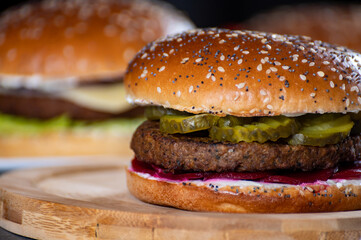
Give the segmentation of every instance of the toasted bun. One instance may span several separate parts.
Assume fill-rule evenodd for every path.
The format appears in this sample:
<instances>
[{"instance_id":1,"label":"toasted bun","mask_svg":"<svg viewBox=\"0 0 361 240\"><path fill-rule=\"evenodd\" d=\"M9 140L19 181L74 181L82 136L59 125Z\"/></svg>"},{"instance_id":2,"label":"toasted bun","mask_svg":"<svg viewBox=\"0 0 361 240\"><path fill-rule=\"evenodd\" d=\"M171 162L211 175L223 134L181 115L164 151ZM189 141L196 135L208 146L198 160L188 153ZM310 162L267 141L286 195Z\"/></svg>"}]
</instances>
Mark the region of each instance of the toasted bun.
<instances>
[{"instance_id":1,"label":"toasted bun","mask_svg":"<svg viewBox=\"0 0 361 240\"><path fill-rule=\"evenodd\" d=\"M151 1L113 0L85 0L81 1L71 0L45 0L37 3L29 3L7 11L0 18L0 81L9 81L1 85L9 86L19 84L18 81L25 81L24 86L34 86L43 81L47 82L58 80L68 80L72 82L85 81L90 81L94 79L119 77L123 75L129 60L147 43L167 34L192 28L192 23L185 17L167 4Z\"/></svg>"},{"instance_id":2,"label":"toasted bun","mask_svg":"<svg viewBox=\"0 0 361 240\"><path fill-rule=\"evenodd\" d=\"M280 7L267 12L261 13L242 23L243 27L260 31L273 32L287 34L306 35L316 39L348 47L361 52L361 26L360 22L361 14L361 5L351 4L319 4L307 4L287 6Z\"/></svg>"},{"instance_id":3,"label":"toasted bun","mask_svg":"<svg viewBox=\"0 0 361 240\"><path fill-rule=\"evenodd\" d=\"M40 134L36 136L20 136L0 137L0 157L20 157L61 156L120 156L129 157L133 155L129 147L129 143L131 138L131 134L122 134L121 136L117 136L103 133L99 136L89 133L76 134L68 132L63 133Z\"/></svg>"},{"instance_id":4,"label":"toasted bun","mask_svg":"<svg viewBox=\"0 0 361 240\"><path fill-rule=\"evenodd\" d=\"M127 170L127 184L130 191L133 195L143 201L155 204L170 206L187 210L224 212L247 213L290 213L313 212L340 211L361 209L361 192L360 181L347 181L340 184L325 185L325 184L301 186L274 184L266 184L256 183L254 185L247 183L244 187L228 186L217 187L219 185L211 184L214 187L209 187L211 182L201 184L195 181L190 181L182 183L170 182L145 177L137 173Z\"/></svg>"},{"instance_id":5,"label":"toasted bun","mask_svg":"<svg viewBox=\"0 0 361 240\"><path fill-rule=\"evenodd\" d=\"M247 31L234 31L222 29L200 29L178 34L155 42L142 49L130 63L125 78L125 85L128 91L128 101L143 105L152 104L194 113L209 112L220 115L228 114L238 116L294 115L308 113L343 112L357 111L361 109L360 85L361 75L360 66L361 55L342 47L338 47L302 36L290 36Z\"/></svg>"}]
</instances>

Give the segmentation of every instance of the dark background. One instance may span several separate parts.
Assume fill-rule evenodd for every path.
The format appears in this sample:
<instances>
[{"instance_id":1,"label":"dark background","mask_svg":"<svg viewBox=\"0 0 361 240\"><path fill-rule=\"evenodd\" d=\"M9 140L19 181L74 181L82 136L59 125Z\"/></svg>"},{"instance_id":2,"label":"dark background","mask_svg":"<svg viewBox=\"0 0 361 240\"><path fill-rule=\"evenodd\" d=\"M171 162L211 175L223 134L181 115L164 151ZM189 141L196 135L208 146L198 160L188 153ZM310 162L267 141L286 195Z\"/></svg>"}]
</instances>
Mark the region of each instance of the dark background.
<instances>
[{"instance_id":1,"label":"dark background","mask_svg":"<svg viewBox=\"0 0 361 240\"><path fill-rule=\"evenodd\" d=\"M198 27L206 27L225 26L230 23L237 23L250 17L257 13L282 5L287 5L305 3L314 3L318 2L329 3L361 3L361 1L349 0L332 1L290 0L249 0L245 1L229 0L162 0L170 3L188 15ZM0 11L17 4L24 2L24 0L2 0L0 3Z\"/></svg>"}]
</instances>

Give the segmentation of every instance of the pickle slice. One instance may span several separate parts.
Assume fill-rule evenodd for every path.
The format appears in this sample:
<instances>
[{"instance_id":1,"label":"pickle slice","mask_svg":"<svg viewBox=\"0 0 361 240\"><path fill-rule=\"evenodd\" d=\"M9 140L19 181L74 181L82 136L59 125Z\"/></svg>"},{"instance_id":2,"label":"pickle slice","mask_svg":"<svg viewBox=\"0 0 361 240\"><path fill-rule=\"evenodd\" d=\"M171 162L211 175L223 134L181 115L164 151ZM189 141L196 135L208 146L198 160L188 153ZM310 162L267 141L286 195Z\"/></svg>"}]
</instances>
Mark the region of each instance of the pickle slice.
<instances>
[{"instance_id":1,"label":"pickle slice","mask_svg":"<svg viewBox=\"0 0 361 240\"><path fill-rule=\"evenodd\" d=\"M253 118L251 117L237 117L229 115L225 117L221 117L218 122L217 126L222 127L232 127L240 125L250 124L252 122Z\"/></svg>"},{"instance_id":2,"label":"pickle slice","mask_svg":"<svg viewBox=\"0 0 361 240\"><path fill-rule=\"evenodd\" d=\"M160 118L160 130L167 133L171 134L180 133L190 133L192 132L206 130L217 124L220 117L214 115L208 114L198 114L200 115L185 116L165 115Z\"/></svg>"},{"instance_id":3,"label":"pickle slice","mask_svg":"<svg viewBox=\"0 0 361 240\"><path fill-rule=\"evenodd\" d=\"M276 141L280 138L286 138L295 133L298 129L298 125L295 119L282 116L275 117L263 117L258 119L258 121L253 122L250 124L246 124L242 126L227 127L223 127L213 126L210 130L210 137L215 140L222 141L228 141L236 143L241 141L248 142L256 142L263 143L267 141Z\"/></svg>"},{"instance_id":4,"label":"pickle slice","mask_svg":"<svg viewBox=\"0 0 361 240\"><path fill-rule=\"evenodd\" d=\"M159 120L162 116L166 115L179 116L188 116L192 114L184 112L183 112L172 109L170 109L158 106L150 106L145 109L145 117L149 120Z\"/></svg>"},{"instance_id":5,"label":"pickle slice","mask_svg":"<svg viewBox=\"0 0 361 240\"><path fill-rule=\"evenodd\" d=\"M304 119L300 131L289 138L288 143L292 145L304 145L317 146L322 147L329 144L335 144L339 142L348 136L354 124L351 120L350 115L328 114L321 115L317 115Z\"/></svg>"}]
</instances>

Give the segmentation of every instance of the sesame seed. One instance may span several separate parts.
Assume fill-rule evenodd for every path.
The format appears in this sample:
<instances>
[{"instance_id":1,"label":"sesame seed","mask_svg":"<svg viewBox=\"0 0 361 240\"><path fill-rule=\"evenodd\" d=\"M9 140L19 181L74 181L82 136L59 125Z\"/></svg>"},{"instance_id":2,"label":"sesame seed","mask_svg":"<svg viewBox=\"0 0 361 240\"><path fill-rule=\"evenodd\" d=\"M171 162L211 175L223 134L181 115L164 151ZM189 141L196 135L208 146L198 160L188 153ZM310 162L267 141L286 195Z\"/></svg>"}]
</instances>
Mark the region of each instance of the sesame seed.
<instances>
[{"instance_id":1,"label":"sesame seed","mask_svg":"<svg viewBox=\"0 0 361 240\"><path fill-rule=\"evenodd\" d=\"M171 49L169 52L169 54L172 54L174 51L174 49Z\"/></svg>"},{"instance_id":2,"label":"sesame seed","mask_svg":"<svg viewBox=\"0 0 361 240\"><path fill-rule=\"evenodd\" d=\"M316 63L312 62L308 65L311 67L315 65L315 64Z\"/></svg>"},{"instance_id":3,"label":"sesame seed","mask_svg":"<svg viewBox=\"0 0 361 240\"><path fill-rule=\"evenodd\" d=\"M274 62L276 66L280 66L282 64L280 62L276 61Z\"/></svg>"},{"instance_id":4,"label":"sesame seed","mask_svg":"<svg viewBox=\"0 0 361 240\"><path fill-rule=\"evenodd\" d=\"M210 72L209 72L206 77L207 79L211 77L212 73Z\"/></svg>"},{"instance_id":5,"label":"sesame seed","mask_svg":"<svg viewBox=\"0 0 361 240\"><path fill-rule=\"evenodd\" d=\"M181 92L179 91L177 91L176 96L179 97L181 96Z\"/></svg>"},{"instance_id":6,"label":"sesame seed","mask_svg":"<svg viewBox=\"0 0 361 240\"><path fill-rule=\"evenodd\" d=\"M286 78L284 76L280 76L279 80L282 81L284 81Z\"/></svg>"},{"instance_id":7,"label":"sesame seed","mask_svg":"<svg viewBox=\"0 0 361 240\"><path fill-rule=\"evenodd\" d=\"M257 70L260 71L262 70L262 64L260 64L257 66Z\"/></svg>"},{"instance_id":8,"label":"sesame seed","mask_svg":"<svg viewBox=\"0 0 361 240\"><path fill-rule=\"evenodd\" d=\"M266 109L272 110L274 108L272 107L274 106L270 105L265 106L268 108Z\"/></svg>"},{"instance_id":9,"label":"sesame seed","mask_svg":"<svg viewBox=\"0 0 361 240\"><path fill-rule=\"evenodd\" d=\"M359 92L359 88L356 86L352 86L350 90L351 90L352 93L354 91Z\"/></svg>"},{"instance_id":10,"label":"sesame seed","mask_svg":"<svg viewBox=\"0 0 361 240\"><path fill-rule=\"evenodd\" d=\"M271 72L270 68L269 70L268 68L266 71L266 74L270 74Z\"/></svg>"},{"instance_id":11,"label":"sesame seed","mask_svg":"<svg viewBox=\"0 0 361 240\"><path fill-rule=\"evenodd\" d=\"M146 58L148 54L146 53L145 53L141 56L141 60L142 59Z\"/></svg>"},{"instance_id":12,"label":"sesame seed","mask_svg":"<svg viewBox=\"0 0 361 240\"><path fill-rule=\"evenodd\" d=\"M331 88L334 88L335 86L334 82L332 81L330 81L330 84Z\"/></svg>"},{"instance_id":13,"label":"sesame seed","mask_svg":"<svg viewBox=\"0 0 361 240\"><path fill-rule=\"evenodd\" d=\"M194 61L197 62L197 63L202 61L202 58L199 58Z\"/></svg>"},{"instance_id":14,"label":"sesame seed","mask_svg":"<svg viewBox=\"0 0 361 240\"><path fill-rule=\"evenodd\" d=\"M298 75L300 76L301 80L305 81L306 80L306 76L302 74Z\"/></svg>"},{"instance_id":15,"label":"sesame seed","mask_svg":"<svg viewBox=\"0 0 361 240\"><path fill-rule=\"evenodd\" d=\"M270 70L273 72L277 72L278 70L278 69L274 67L270 67Z\"/></svg>"},{"instance_id":16,"label":"sesame seed","mask_svg":"<svg viewBox=\"0 0 361 240\"><path fill-rule=\"evenodd\" d=\"M242 53L247 55L248 53L249 55L249 51L242 51Z\"/></svg>"},{"instance_id":17,"label":"sesame seed","mask_svg":"<svg viewBox=\"0 0 361 240\"><path fill-rule=\"evenodd\" d=\"M237 46L233 48L235 49L233 50L237 51L239 48L239 46Z\"/></svg>"},{"instance_id":18,"label":"sesame seed","mask_svg":"<svg viewBox=\"0 0 361 240\"><path fill-rule=\"evenodd\" d=\"M237 63L240 65L243 61L242 59L239 59Z\"/></svg>"},{"instance_id":19,"label":"sesame seed","mask_svg":"<svg viewBox=\"0 0 361 240\"><path fill-rule=\"evenodd\" d=\"M140 77L143 78L147 75L148 72L145 68L144 71L142 73Z\"/></svg>"},{"instance_id":20,"label":"sesame seed","mask_svg":"<svg viewBox=\"0 0 361 240\"><path fill-rule=\"evenodd\" d=\"M268 43L266 46L270 51L272 48Z\"/></svg>"},{"instance_id":21,"label":"sesame seed","mask_svg":"<svg viewBox=\"0 0 361 240\"><path fill-rule=\"evenodd\" d=\"M183 64L189 61L189 60L188 56L187 58L183 58L181 62L181 64Z\"/></svg>"},{"instance_id":22,"label":"sesame seed","mask_svg":"<svg viewBox=\"0 0 361 240\"><path fill-rule=\"evenodd\" d=\"M307 63L307 59L304 59L300 62L304 63Z\"/></svg>"},{"instance_id":23,"label":"sesame seed","mask_svg":"<svg viewBox=\"0 0 361 240\"><path fill-rule=\"evenodd\" d=\"M341 88L344 92L345 90L345 84L342 84Z\"/></svg>"},{"instance_id":24,"label":"sesame seed","mask_svg":"<svg viewBox=\"0 0 361 240\"><path fill-rule=\"evenodd\" d=\"M157 87L157 92L160 93L161 93L161 88L159 87Z\"/></svg>"},{"instance_id":25,"label":"sesame seed","mask_svg":"<svg viewBox=\"0 0 361 240\"><path fill-rule=\"evenodd\" d=\"M222 44L226 41L222 39L221 39L219 42L219 44Z\"/></svg>"},{"instance_id":26,"label":"sesame seed","mask_svg":"<svg viewBox=\"0 0 361 240\"><path fill-rule=\"evenodd\" d=\"M263 54L268 54L268 51L264 50L259 51Z\"/></svg>"},{"instance_id":27,"label":"sesame seed","mask_svg":"<svg viewBox=\"0 0 361 240\"><path fill-rule=\"evenodd\" d=\"M216 81L216 79L214 75L212 75L211 78L212 81Z\"/></svg>"},{"instance_id":28,"label":"sesame seed","mask_svg":"<svg viewBox=\"0 0 361 240\"><path fill-rule=\"evenodd\" d=\"M159 72L162 72L165 68L165 66L162 66L159 70Z\"/></svg>"},{"instance_id":29,"label":"sesame seed","mask_svg":"<svg viewBox=\"0 0 361 240\"><path fill-rule=\"evenodd\" d=\"M225 72L224 68L220 66L219 68L218 66L218 71L223 72Z\"/></svg>"},{"instance_id":30,"label":"sesame seed","mask_svg":"<svg viewBox=\"0 0 361 240\"><path fill-rule=\"evenodd\" d=\"M268 39L264 38L260 41L264 44L265 44L267 40Z\"/></svg>"},{"instance_id":31,"label":"sesame seed","mask_svg":"<svg viewBox=\"0 0 361 240\"><path fill-rule=\"evenodd\" d=\"M325 65L329 65L331 63L328 61L323 61L324 66Z\"/></svg>"},{"instance_id":32,"label":"sesame seed","mask_svg":"<svg viewBox=\"0 0 361 240\"><path fill-rule=\"evenodd\" d=\"M343 77L340 73L339 78L339 80L343 80Z\"/></svg>"},{"instance_id":33,"label":"sesame seed","mask_svg":"<svg viewBox=\"0 0 361 240\"><path fill-rule=\"evenodd\" d=\"M193 90L193 86L190 86L189 88L189 92L190 94Z\"/></svg>"},{"instance_id":34,"label":"sesame seed","mask_svg":"<svg viewBox=\"0 0 361 240\"><path fill-rule=\"evenodd\" d=\"M318 76L323 77L325 76L324 72L322 71L318 71L317 74Z\"/></svg>"},{"instance_id":35,"label":"sesame seed","mask_svg":"<svg viewBox=\"0 0 361 240\"><path fill-rule=\"evenodd\" d=\"M361 97L357 97L358 102L361 104Z\"/></svg>"},{"instance_id":36,"label":"sesame seed","mask_svg":"<svg viewBox=\"0 0 361 240\"><path fill-rule=\"evenodd\" d=\"M266 97L263 101L263 103L269 102L270 98L268 97Z\"/></svg>"},{"instance_id":37,"label":"sesame seed","mask_svg":"<svg viewBox=\"0 0 361 240\"><path fill-rule=\"evenodd\" d=\"M244 81L243 83L235 84L235 85L238 89L242 89L245 85L246 84Z\"/></svg>"},{"instance_id":38,"label":"sesame seed","mask_svg":"<svg viewBox=\"0 0 361 240\"><path fill-rule=\"evenodd\" d=\"M316 95L316 93L311 93L310 95L311 97L315 97Z\"/></svg>"},{"instance_id":39,"label":"sesame seed","mask_svg":"<svg viewBox=\"0 0 361 240\"><path fill-rule=\"evenodd\" d=\"M178 38L177 41L177 42L181 42L183 39L182 38Z\"/></svg>"},{"instance_id":40,"label":"sesame seed","mask_svg":"<svg viewBox=\"0 0 361 240\"><path fill-rule=\"evenodd\" d=\"M225 56L223 55L221 55L220 59L222 62L225 58Z\"/></svg>"},{"instance_id":41,"label":"sesame seed","mask_svg":"<svg viewBox=\"0 0 361 240\"><path fill-rule=\"evenodd\" d=\"M260 89L260 94L264 96L267 95L266 91L262 89L261 91Z\"/></svg>"},{"instance_id":42,"label":"sesame seed","mask_svg":"<svg viewBox=\"0 0 361 240\"><path fill-rule=\"evenodd\" d=\"M350 100L348 99L346 99L346 106L348 107L350 104Z\"/></svg>"},{"instance_id":43,"label":"sesame seed","mask_svg":"<svg viewBox=\"0 0 361 240\"><path fill-rule=\"evenodd\" d=\"M287 70L291 67L287 66L283 66L281 67L285 70Z\"/></svg>"}]
</instances>

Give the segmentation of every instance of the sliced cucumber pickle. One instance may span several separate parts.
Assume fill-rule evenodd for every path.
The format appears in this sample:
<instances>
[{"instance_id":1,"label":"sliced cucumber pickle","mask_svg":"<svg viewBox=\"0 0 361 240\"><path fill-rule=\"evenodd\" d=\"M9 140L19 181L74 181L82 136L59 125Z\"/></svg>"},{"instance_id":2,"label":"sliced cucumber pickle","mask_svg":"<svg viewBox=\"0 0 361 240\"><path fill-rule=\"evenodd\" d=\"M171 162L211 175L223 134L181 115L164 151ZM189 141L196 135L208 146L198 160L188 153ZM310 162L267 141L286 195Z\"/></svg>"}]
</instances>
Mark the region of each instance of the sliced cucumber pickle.
<instances>
[{"instance_id":1,"label":"sliced cucumber pickle","mask_svg":"<svg viewBox=\"0 0 361 240\"><path fill-rule=\"evenodd\" d=\"M217 126L222 127L232 127L240 125L250 124L252 122L253 118L251 117L237 117L229 115L228 116L220 118L218 122Z\"/></svg>"},{"instance_id":2,"label":"sliced cucumber pickle","mask_svg":"<svg viewBox=\"0 0 361 240\"><path fill-rule=\"evenodd\" d=\"M226 127L222 127L214 126L210 129L210 137L215 140L222 141L228 141L236 143L241 141L250 142L256 142L263 143L267 141L276 141L280 138L286 138L290 136L295 133L298 129L298 125L294 118L290 118L283 116L278 116L274 117L262 117L255 121L250 124L246 124L241 126Z\"/></svg>"},{"instance_id":3,"label":"sliced cucumber pickle","mask_svg":"<svg viewBox=\"0 0 361 240\"><path fill-rule=\"evenodd\" d=\"M185 116L165 115L160 118L160 130L167 133L171 134L180 133L190 133L192 132L206 130L217 124L220 117L214 115L208 114L198 114L200 115Z\"/></svg>"},{"instance_id":4,"label":"sliced cucumber pickle","mask_svg":"<svg viewBox=\"0 0 361 240\"><path fill-rule=\"evenodd\" d=\"M292 136L288 139L288 143L292 145L303 145L318 146L322 147L329 144L335 144L341 141L349 135L352 128L354 124L351 120L350 115L330 114L325 114L321 115L311 115L305 116L302 120L302 125L300 131Z\"/></svg>"},{"instance_id":5,"label":"sliced cucumber pickle","mask_svg":"<svg viewBox=\"0 0 361 240\"><path fill-rule=\"evenodd\" d=\"M145 117L149 120L158 120L163 116L167 115L176 116L182 115L183 116L187 115L185 116L192 115L189 113L183 112L172 109L170 109L158 106L150 106L145 109Z\"/></svg>"}]
</instances>

